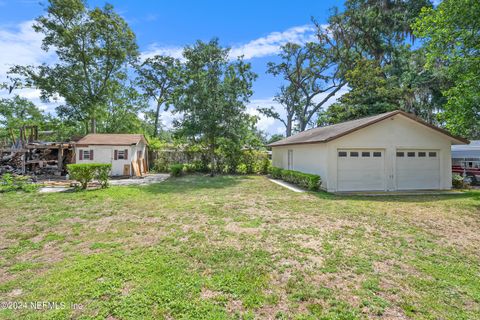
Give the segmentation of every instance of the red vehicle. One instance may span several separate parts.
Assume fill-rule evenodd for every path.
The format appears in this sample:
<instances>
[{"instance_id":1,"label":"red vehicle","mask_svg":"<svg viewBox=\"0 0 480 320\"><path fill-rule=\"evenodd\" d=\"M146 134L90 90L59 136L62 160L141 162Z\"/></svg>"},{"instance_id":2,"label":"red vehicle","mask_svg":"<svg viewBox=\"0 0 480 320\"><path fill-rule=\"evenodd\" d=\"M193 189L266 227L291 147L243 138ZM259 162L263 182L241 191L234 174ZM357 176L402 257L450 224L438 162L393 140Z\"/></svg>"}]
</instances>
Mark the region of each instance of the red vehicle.
<instances>
[{"instance_id":1,"label":"red vehicle","mask_svg":"<svg viewBox=\"0 0 480 320\"><path fill-rule=\"evenodd\" d=\"M467 179L472 184L478 184L480 181L480 159L452 159L452 173L461 175Z\"/></svg>"},{"instance_id":2,"label":"red vehicle","mask_svg":"<svg viewBox=\"0 0 480 320\"><path fill-rule=\"evenodd\" d=\"M473 140L467 145L452 145L452 173L461 175L472 184L480 184L480 140Z\"/></svg>"},{"instance_id":3,"label":"red vehicle","mask_svg":"<svg viewBox=\"0 0 480 320\"><path fill-rule=\"evenodd\" d=\"M452 146L452 173L459 174L472 184L480 184L480 140L473 140L467 145L456 145Z\"/></svg>"}]
</instances>

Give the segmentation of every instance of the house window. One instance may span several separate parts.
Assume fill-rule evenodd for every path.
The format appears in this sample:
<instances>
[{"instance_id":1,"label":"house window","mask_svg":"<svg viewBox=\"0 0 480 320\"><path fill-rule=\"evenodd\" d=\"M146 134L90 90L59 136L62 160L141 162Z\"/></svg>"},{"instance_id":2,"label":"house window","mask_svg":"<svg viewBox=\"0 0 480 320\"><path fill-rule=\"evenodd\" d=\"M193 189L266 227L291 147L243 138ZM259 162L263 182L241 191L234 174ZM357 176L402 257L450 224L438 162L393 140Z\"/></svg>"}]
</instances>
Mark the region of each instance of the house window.
<instances>
[{"instance_id":1,"label":"house window","mask_svg":"<svg viewBox=\"0 0 480 320\"><path fill-rule=\"evenodd\" d=\"M418 152L418 157L426 157L426 152Z\"/></svg>"},{"instance_id":2,"label":"house window","mask_svg":"<svg viewBox=\"0 0 480 320\"><path fill-rule=\"evenodd\" d=\"M86 150L82 149L80 150L79 151L79 160L93 160L94 158L93 150Z\"/></svg>"},{"instance_id":3,"label":"house window","mask_svg":"<svg viewBox=\"0 0 480 320\"><path fill-rule=\"evenodd\" d=\"M124 160L126 159L125 150L119 150L118 153L118 159L120 160Z\"/></svg>"},{"instance_id":4,"label":"house window","mask_svg":"<svg viewBox=\"0 0 480 320\"><path fill-rule=\"evenodd\" d=\"M370 157L370 152L362 152L362 157Z\"/></svg>"},{"instance_id":5,"label":"house window","mask_svg":"<svg viewBox=\"0 0 480 320\"><path fill-rule=\"evenodd\" d=\"M410 157L415 157L415 152L407 152L407 156Z\"/></svg>"},{"instance_id":6,"label":"house window","mask_svg":"<svg viewBox=\"0 0 480 320\"><path fill-rule=\"evenodd\" d=\"M398 157L404 157L404 152L397 152L396 155Z\"/></svg>"},{"instance_id":7,"label":"house window","mask_svg":"<svg viewBox=\"0 0 480 320\"><path fill-rule=\"evenodd\" d=\"M373 152L373 157L381 157L381 152Z\"/></svg>"},{"instance_id":8,"label":"house window","mask_svg":"<svg viewBox=\"0 0 480 320\"><path fill-rule=\"evenodd\" d=\"M346 157L347 156L347 152L343 151L339 151L341 152L338 152L338 156L341 157Z\"/></svg>"},{"instance_id":9,"label":"house window","mask_svg":"<svg viewBox=\"0 0 480 320\"><path fill-rule=\"evenodd\" d=\"M437 153L435 152L429 152L429 157L436 157L437 155Z\"/></svg>"},{"instance_id":10,"label":"house window","mask_svg":"<svg viewBox=\"0 0 480 320\"><path fill-rule=\"evenodd\" d=\"M126 149L122 150L114 150L114 160L128 160L128 150Z\"/></svg>"},{"instance_id":11,"label":"house window","mask_svg":"<svg viewBox=\"0 0 480 320\"><path fill-rule=\"evenodd\" d=\"M350 152L350 157L358 157L359 155L359 153L357 152Z\"/></svg>"}]
</instances>

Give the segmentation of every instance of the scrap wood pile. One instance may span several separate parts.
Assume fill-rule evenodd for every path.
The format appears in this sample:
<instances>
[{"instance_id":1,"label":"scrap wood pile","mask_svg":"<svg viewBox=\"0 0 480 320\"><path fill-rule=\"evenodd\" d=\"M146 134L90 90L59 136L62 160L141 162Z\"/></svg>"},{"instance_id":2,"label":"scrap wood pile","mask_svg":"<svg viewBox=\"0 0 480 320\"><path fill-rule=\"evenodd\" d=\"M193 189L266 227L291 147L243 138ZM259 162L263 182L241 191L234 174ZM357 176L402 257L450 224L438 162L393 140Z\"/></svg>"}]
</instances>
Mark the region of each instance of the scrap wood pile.
<instances>
[{"instance_id":1,"label":"scrap wood pile","mask_svg":"<svg viewBox=\"0 0 480 320\"><path fill-rule=\"evenodd\" d=\"M19 175L23 173L23 155L21 152L17 152L7 153L2 152L1 154L0 152L0 175L7 173L15 174Z\"/></svg>"},{"instance_id":2,"label":"scrap wood pile","mask_svg":"<svg viewBox=\"0 0 480 320\"><path fill-rule=\"evenodd\" d=\"M71 162L73 155L73 151L71 147L60 144L43 144L31 143L20 149L0 149L0 175L5 173L37 175L60 175L66 172L65 164Z\"/></svg>"}]
</instances>

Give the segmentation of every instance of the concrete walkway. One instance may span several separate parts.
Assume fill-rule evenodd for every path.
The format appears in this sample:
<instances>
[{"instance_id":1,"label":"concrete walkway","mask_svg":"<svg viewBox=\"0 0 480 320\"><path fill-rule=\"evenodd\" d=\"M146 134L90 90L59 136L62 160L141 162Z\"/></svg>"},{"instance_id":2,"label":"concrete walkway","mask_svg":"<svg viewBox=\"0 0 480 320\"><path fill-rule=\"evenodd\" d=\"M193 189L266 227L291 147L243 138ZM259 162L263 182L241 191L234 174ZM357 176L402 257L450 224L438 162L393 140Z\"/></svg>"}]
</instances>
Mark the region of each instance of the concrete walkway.
<instances>
[{"instance_id":1,"label":"concrete walkway","mask_svg":"<svg viewBox=\"0 0 480 320\"><path fill-rule=\"evenodd\" d=\"M149 184L162 182L170 177L170 174L165 174L162 173L158 174L148 174L145 176L140 178L118 179L112 179L108 181L112 185L118 186L131 185L147 185Z\"/></svg>"},{"instance_id":2,"label":"concrete walkway","mask_svg":"<svg viewBox=\"0 0 480 320\"><path fill-rule=\"evenodd\" d=\"M286 182L282 180L273 179L269 178L270 181L281 186L286 188L292 191L297 192L306 192L306 190L302 189L297 186L290 183Z\"/></svg>"},{"instance_id":3,"label":"concrete walkway","mask_svg":"<svg viewBox=\"0 0 480 320\"><path fill-rule=\"evenodd\" d=\"M155 183L159 183L169 178L171 176L168 174L147 174L146 176L138 178L125 178L113 179L109 180L109 184L113 186L118 186L139 185L147 185ZM46 186L40 188L39 191L40 193L44 193L65 192L74 189L72 187L64 185L66 184L70 184L66 181L62 181L66 183L62 185L48 185L48 182L45 182Z\"/></svg>"}]
</instances>

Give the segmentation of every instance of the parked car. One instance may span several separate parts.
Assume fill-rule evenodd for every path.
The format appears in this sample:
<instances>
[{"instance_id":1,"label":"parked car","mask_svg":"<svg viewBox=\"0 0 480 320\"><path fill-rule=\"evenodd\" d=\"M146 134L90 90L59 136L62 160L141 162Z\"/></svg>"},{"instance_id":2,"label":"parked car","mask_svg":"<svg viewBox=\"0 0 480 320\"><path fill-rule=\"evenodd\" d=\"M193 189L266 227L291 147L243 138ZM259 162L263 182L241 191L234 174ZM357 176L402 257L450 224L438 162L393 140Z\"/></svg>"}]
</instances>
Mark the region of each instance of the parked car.
<instances>
[{"instance_id":1,"label":"parked car","mask_svg":"<svg viewBox=\"0 0 480 320\"><path fill-rule=\"evenodd\" d=\"M476 141L471 141L471 143L467 145L456 145L452 146L452 173L462 175L468 183L473 184L480 184L480 140L474 140Z\"/></svg>"}]
</instances>

